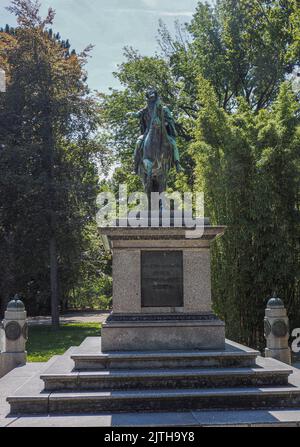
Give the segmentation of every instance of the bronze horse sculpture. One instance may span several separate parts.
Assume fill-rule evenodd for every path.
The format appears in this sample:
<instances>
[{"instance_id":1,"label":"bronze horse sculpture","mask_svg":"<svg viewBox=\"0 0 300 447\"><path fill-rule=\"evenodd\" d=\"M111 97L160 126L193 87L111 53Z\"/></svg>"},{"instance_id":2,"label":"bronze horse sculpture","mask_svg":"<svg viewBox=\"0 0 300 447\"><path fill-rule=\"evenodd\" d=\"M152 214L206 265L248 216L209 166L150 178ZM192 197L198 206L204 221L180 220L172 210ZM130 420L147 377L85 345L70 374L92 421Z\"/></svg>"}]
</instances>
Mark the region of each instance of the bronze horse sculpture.
<instances>
[{"instance_id":1,"label":"bronze horse sculpture","mask_svg":"<svg viewBox=\"0 0 300 447\"><path fill-rule=\"evenodd\" d=\"M149 89L146 95L148 106L139 112L127 114L140 119L142 134L137 141L134 159L135 159L135 173L140 176L150 204L151 192L156 192L161 193L166 191L169 171L174 164L178 173L182 171L179 159L179 154L176 143L176 131L173 117L169 109L162 104L156 90Z\"/></svg>"}]
</instances>

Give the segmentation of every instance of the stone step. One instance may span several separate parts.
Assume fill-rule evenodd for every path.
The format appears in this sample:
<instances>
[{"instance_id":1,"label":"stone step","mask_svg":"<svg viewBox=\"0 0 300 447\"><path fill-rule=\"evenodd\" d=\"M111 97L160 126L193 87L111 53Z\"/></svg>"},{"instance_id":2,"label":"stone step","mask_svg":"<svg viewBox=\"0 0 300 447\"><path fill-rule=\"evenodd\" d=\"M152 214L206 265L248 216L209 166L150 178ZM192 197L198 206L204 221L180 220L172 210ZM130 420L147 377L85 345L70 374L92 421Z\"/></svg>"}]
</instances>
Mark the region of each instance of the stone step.
<instances>
[{"instance_id":1,"label":"stone step","mask_svg":"<svg viewBox=\"0 0 300 447\"><path fill-rule=\"evenodd\" d=\"M41 377L45 384L45 391L74 390L100 390L104 391L115 390L154 389L207 388L234 387L287 385L289 376L292 372L292 369L283 367L277 368L237 368L199 369L195 368L175 370L119 370L96 372L74 372L63 374L43 374Z\"/></svg>"},{"instance_id":2,"label":"stone step","mask_svg":"<svg viewBox=\"0 0 300 447\"><path fill-rule=\"evenodd\" d=\"M241 346L233 343L227 344L225 351L182 351L134 352L126 352L119 353L117 352L104 354L99 352L95 353L90 353L86 352L82 353L74 353L71 357L75 363L75 371L94 371L119 369L123 370L128 369L156 369L161 368L168 369L201 368L251 367L255 366L256 357L260 355L259 351L248 348L240 349L235 346Z\"/></svg>"},{"instance_id":3,"label":"stone step","mask_svg":"<svg viewBox=\"0 0 300 447\"><path fill-rule=\"evenodd\" d=\"M12 415L47 414L90 414L108 411L112 413L150 411L173 411L177 409L181 411L196 410L229 409L227 410L251 409L300 408L300 389L289 386L274 388L225 388L215 389L155 390L124 391L102 392L59 393L41 394L37 396L16 396L8 398Z\"/></svg>"}]
</instances>

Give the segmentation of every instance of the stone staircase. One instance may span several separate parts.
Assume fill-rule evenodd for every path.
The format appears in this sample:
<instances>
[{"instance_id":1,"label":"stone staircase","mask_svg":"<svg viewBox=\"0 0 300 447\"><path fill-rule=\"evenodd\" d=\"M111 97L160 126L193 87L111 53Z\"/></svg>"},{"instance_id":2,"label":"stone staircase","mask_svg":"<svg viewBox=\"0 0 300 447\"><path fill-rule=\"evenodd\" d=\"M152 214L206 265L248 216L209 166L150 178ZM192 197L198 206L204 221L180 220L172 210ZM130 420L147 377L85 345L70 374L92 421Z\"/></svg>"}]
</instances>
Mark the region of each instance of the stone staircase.
<instances>
[{"instance_id":1,"label":"stone staircase","mask_svg":"<svg viewBox=\"0 0 300 447\"><path fill-rule=\"evenodd\" d=\"M225 351L153 352L101 353L100 338L88 338L79 348L72 348L63 356L58 357L47 370L20 389L15 395L8 398L12 414L24 415L37 414L86 414L106 412L116 413L203 410L219 410L300 408L300 383L291 379L293 371L289 366L272 359L261 358L258 352L227 340Z\"/></svg>"}]
</instances>

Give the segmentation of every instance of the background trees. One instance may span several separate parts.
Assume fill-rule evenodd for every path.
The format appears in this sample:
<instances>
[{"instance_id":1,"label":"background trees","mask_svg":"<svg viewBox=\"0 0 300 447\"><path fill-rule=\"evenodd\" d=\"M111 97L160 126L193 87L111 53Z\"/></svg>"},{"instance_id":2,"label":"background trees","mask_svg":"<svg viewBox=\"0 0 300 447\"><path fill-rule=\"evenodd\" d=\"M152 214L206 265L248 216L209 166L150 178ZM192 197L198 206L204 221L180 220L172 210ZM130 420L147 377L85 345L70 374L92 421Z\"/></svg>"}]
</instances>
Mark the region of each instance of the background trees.
<instances>
[{"instance_id":1,"label":"background trees","mask_svg":"<svg viewBox=\"0 0 300 447\"><path fill-rule=\"evenodd\" d=\"M43 20L39 15L39 7L36 1L14 0L10 9L17 16L18 26L13 32L7 29L0 33L0 61L5 67L8 78L7 93L0 96L0 172L0 200L1 264L0 271L2 312L10 296L17 292L22 294L30 313L49 312L51 303L53 324L58 326L58 308L65 305L70 294L85 274L85 263L93 263L100 268L101 263L92 246L92 239L94 244L96 229L94 224L98 186L97 168L93 159L98 149L92 137L97 125L96 103L89 93L84 67L89 47L81 55L69 51L70 45L62 42L48 29L54 19L54 12L50 9L47 17Z\"/></svg>"}]
</instances>

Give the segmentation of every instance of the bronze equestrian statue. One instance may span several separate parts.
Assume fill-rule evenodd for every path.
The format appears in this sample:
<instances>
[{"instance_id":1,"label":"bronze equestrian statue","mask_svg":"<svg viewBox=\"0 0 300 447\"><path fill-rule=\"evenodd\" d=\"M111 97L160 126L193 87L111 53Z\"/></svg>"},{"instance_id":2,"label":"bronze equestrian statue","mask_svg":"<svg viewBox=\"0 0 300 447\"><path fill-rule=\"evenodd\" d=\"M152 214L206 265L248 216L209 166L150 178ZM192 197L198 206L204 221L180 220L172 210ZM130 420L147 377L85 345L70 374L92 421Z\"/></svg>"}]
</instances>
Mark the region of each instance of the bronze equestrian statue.
<instances>
[{"instance_id":1,"label":"bronze equestrian statue","mask_svg":"<svg viewBox=\"0 0 300 447\"><path fill-rule=\"evenodd\" d=\"M161 193L166 191L167 186L168 174L171 168L175 166L178 173L183 171L180 162L179 152L177 147L176 140L177 135L173 116L169 108L163 105L156 90L151 88L146 92L147 106L138 112L128 113L126 117L134 117L140 119L141 132L142 134L137 140L134 157L134 170L135 174L140 176L143 182L145 190L150 198L151 192L157 192Z\"/></svg>"}]
</instances>

